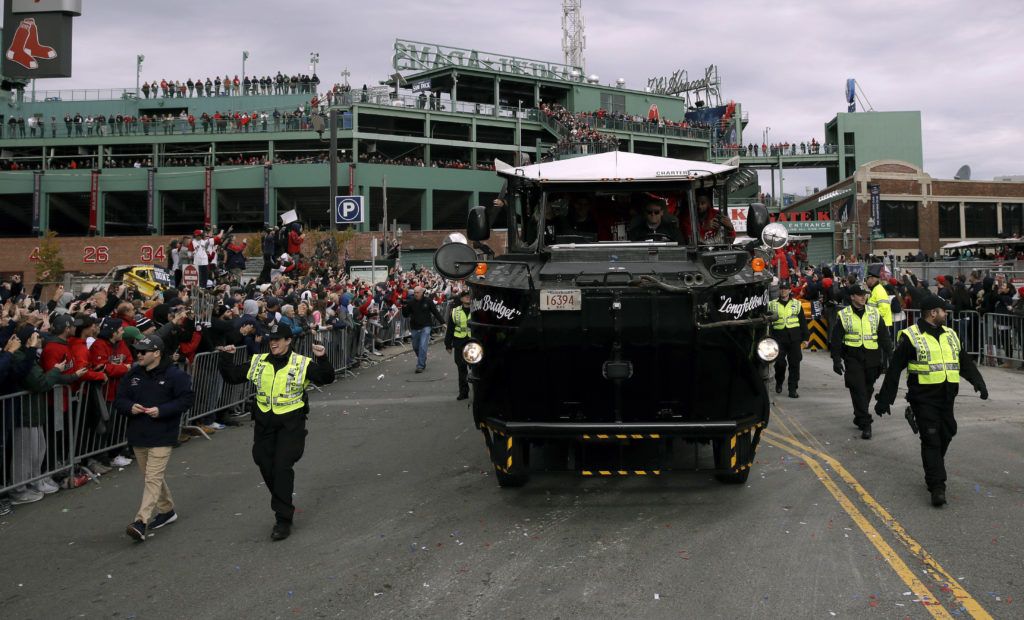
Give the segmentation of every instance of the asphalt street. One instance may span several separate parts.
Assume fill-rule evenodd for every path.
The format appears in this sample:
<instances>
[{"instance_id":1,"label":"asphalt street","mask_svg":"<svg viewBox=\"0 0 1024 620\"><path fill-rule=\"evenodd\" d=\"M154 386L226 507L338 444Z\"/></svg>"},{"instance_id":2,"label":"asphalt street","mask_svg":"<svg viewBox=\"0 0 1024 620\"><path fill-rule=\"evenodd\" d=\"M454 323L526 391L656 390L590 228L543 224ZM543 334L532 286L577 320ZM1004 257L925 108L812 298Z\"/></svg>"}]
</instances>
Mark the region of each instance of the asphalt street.
<instances>
[{"instance_id":1,"label":"asphalt street","mask_svg":"<svg viewBox=\"0 0 1024 620\"><path fill-rule=\"evenodd\" d=\"M271 542L269 498L250 456L251 430L248 425L190 441L174 452L168 476L180 519L137 544L123 534L141 499L141 476L134 465L82 487L21 507L0 522L0 617L13 618L830 618L1024 618L1024 373L983 367L992 399L981 402L965 383L956 411L960 429L947 454L950 505L938 510L928 504L917 440L899 413L876 423L874 439L864 442L854 426L848 396L825 353L806 353L799 400L781 396L747 485L723 486L705 471L673 472L654 478L589 479L570 473L537 473L523 489L499 489L466 402L456 402L455 367L440 345L433 345L426 373L415 374L412 354L401 354L313 394L306 454L297 467L295 530L287 541Z\"/></svg>"}]
</instances>

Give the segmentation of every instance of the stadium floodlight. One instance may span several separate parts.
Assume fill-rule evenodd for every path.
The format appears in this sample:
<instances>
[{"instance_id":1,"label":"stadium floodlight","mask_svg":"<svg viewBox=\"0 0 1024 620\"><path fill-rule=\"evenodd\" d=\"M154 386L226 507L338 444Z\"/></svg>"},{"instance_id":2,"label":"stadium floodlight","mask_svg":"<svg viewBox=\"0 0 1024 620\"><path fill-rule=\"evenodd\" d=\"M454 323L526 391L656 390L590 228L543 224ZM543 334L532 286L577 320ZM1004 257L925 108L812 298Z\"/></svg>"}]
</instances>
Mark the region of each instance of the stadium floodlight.
<instances>
[{"instance_id":1,"label":"stadium floodlight","mask_svg":"<svg viewBox=\"0 0 1024 620\"><path fill-rule=\"evenodd\" d=\"M246 50L242 50L242 81L244 81L246 75L245 68L246 61L249 57L250 53ZM243 90L242 95L248 94Z\"/></svg>"}]
</instances>

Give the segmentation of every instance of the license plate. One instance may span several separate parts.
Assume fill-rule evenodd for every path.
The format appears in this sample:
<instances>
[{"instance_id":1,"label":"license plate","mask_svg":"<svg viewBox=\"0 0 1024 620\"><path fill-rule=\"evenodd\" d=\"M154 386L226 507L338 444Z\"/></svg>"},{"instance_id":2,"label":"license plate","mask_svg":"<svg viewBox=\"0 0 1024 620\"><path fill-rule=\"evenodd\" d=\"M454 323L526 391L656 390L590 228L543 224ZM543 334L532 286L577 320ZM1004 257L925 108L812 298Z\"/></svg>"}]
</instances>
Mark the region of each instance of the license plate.
<instances>
[{"instance_id":1,"label":"license plate","mask_svg":"<svg viewBox=\"0 0 1024 620\"><path fill-rule=\"evenodd\" d=\"M543 311L580 311L582 307L581 304L581 291L578 289L560 289L558 290L547 290L541 291L540 302L540 309Z\"/></svg>"}]
</instances>

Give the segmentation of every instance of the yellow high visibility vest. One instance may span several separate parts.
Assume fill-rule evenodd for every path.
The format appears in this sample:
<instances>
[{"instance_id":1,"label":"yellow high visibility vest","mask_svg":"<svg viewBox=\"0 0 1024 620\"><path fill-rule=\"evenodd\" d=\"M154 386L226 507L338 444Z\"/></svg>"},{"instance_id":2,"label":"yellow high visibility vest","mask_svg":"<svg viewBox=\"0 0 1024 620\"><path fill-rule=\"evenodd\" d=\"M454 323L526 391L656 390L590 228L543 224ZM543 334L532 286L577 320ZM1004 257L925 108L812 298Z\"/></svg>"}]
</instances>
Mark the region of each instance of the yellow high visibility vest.
<instances>
[{"instance_id":1,"label":"yellow high visibility vest","mask_svg":"<svg viewBox=\"0 0 1024 620\"><path fill-rule=\"evenodd\" d=\"M454 324L453 337L457 339L465 339L470 337L470 331L468 325L469 315L460 304L459 306L452 311L452 316Z\"/></svg>"},{"instance_id":2,"label":"yellow high visibility vest","mask_svg":"<svg viewBox=\"0 0 1024 620\"><path fill-rule=\"evenodd\" d=\"M893 319L890 298L881 283L878 283L872 290L868 300L867 305L876 307L885 325L891 328L893 323Z\"/></svg>"},{"instance_id":3,"label":"yellow high visibility vest","mask_svg":"<svg viewBox=\"0 0 1024 620\"><path fill-rule=\"evenodd\" d=\"M922 385L940 384L944 382L959 383L959 357L961 346L956 332L948 327L943 326L943 336L938 340L930 334L922 331L916 324L899 332L899 336L907 336L917 353L916 360L908 362L908 373L917 376L918 383Z\"/></svg>"},{"instance_id":4,"label":"yellow high visibility vest","mask_svg":"<svg viewBox=\"0 0 1024 620\"><path fill-rule=\"evenodd\" d=\"M258 354L251 359L247 378L254 383L256 403L260 410L266 413L272 411L276 415L285 414L303 407L303 396L308 383L306 375L311 358L292 352L286 364L276 372L268 359L270 354Z\"/></svg>"},{"instance_id":5,"label":"yellow high visibility vest","mask_svg":"<svg viewBox=\"0 0 1024 620\"><path fill-rule=\"evenodd\" d=\"M773 310L778 317L771 327L775 330L779 330L795 328L799 328L799 317L802 312L802 305L796 299L790 298L790 300L784 304L777 300L770 301L768 308L771 313Z\"/></svg>"},{"instance_id":6,"label":"yellow high visibility vest","mask_svg":"<svg viewBox=\"0 0 1024 620\"><path fill-rule=\"evenodd\" d=\"M858 317L849 306L841 310L838 315L845 332L843 343L848 347L858 348L862 346L867 350L878 350L877 330L881 320L879 311L874 307L867 305L862 316Z\"/></svg>"}]
</instances>

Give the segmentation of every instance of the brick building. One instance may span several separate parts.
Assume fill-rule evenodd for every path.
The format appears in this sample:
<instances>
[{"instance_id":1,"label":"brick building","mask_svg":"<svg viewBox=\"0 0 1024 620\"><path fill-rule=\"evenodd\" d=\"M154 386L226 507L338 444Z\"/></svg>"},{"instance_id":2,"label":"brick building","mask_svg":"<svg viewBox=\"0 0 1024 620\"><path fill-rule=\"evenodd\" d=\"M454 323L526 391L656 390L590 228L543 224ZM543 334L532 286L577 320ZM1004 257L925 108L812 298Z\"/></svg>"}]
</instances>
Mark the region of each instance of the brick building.
<instances>
[{"instance_id":1,"label":"brick building","mask_svg":"<svg viewBox=\"0 0 1024 620\"><path fill-rule=\"evenodd\" d=\"M999 237L1019 238L1024 236L1024 182L935 179L914 164L895 160L878 160L859 166L851 176L785 208L782 213L793 214L806 211L829 214L834 222L833 254L881 254L884 250L896 255L916 254L919 249L930 255L938 251L944 244L971 239L989 239ZM877 209L873 203L873 193L877 195Z\"/></svg>"}]
</instances>

